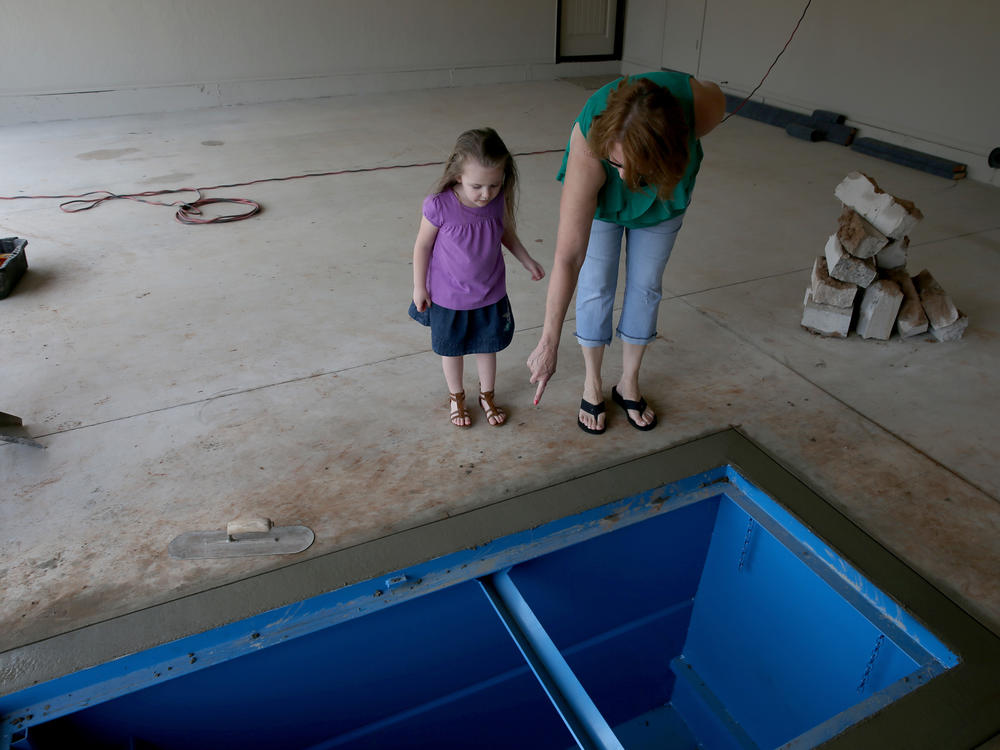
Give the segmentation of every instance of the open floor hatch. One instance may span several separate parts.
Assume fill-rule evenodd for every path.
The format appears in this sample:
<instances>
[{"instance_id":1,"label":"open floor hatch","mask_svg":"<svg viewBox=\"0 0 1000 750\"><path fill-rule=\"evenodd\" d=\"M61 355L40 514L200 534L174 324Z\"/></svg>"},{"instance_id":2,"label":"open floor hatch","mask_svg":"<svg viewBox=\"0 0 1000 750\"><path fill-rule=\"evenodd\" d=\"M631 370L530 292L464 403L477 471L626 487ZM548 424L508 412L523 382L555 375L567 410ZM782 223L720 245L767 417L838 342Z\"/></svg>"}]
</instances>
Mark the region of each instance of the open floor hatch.
<instances>
[{"instance_id":1,"label":"open floor hatch","mask_svg":"<svg viewBox=\"0 0 1000 750\"><path fill-rule=\"evenodd\" d=\"M811 748L833 739L961 664L959 656L894 598L883 591L782 505L729 464L499 538L48 681L0 698L0 750L83 747L169 749L176 748L570 748Z\"/></svg>"}]
</instances>

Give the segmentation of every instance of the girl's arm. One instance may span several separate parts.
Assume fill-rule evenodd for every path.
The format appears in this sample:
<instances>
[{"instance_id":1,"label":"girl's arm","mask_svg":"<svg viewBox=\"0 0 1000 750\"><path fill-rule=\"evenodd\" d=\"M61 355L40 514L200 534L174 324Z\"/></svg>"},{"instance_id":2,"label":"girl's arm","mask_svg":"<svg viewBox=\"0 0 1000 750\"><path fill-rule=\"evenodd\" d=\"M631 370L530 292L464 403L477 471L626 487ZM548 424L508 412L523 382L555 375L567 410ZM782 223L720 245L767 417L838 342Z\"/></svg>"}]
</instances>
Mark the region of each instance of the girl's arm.
<instances>
[{"instance_id":1,"label":"girl's arm","mask_svg":"<svg viewBox=\"0 0 1000 750\"><path fill-rule=\"evenodd\" d=\"M521 242L514 229L509 227L505 227L501 240L502 245L506 247L514 257L518 259L524 267L530 273L533 280L539 280L543 278L545 274L543 267L531 257Z\"/></svg>"},{"instance_id":2,"label":"girl's arm","mask_svg":"<svg viewBox=\"0 0 1000 750\"><path fill-rule=\"evenodd\" d=\"M561 197L555 254L548 289L543 331L539 342L527 361L531 374L530 383L538 383L535 398L536 405L556 368L557 353L562 327L570 301L575 290L580 269L585 258L599 191L606 178L600 159L591 152L579 125L575 123L570 140L570 149Z\"/></svg>"},{"instance_id":3,"label":"girl's arm","mask_svg":"<svg viewBox=\"0 0 1000 750\"><path fill-rule=\"evenodd\" d=\"M430 296L426 286L426 279L429 261L438 229L426 217L422 216L420 225L414 247L413 256L413 300L417 310L421 312L428 308L431 303Z\"/></svg>"}]
</instances>

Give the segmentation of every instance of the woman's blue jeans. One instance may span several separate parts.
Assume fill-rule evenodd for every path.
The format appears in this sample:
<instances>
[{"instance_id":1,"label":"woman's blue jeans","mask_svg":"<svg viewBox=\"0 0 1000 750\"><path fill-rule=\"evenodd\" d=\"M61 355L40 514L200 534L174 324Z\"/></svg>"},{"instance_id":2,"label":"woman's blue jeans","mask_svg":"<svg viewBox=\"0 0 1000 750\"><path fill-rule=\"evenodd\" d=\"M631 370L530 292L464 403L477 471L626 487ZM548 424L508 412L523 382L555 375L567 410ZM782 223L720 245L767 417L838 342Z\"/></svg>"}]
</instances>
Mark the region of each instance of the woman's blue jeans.
<instances>
[{"instance_id":1,"label":"woman's blue jeans","mask_svg":"<svg viewBox=\"0 0 1000 750\"><path fill-rule=\"evenodd\" d=\"M651 227L636 229L626 229L619 225L599 220L593 221L586 257L579 275L576 300L576 336L581 346L594 347L610 344L612 339L612 316L617 284L623 232L625 236L625 286L623 303L616 332L621 341L638 345L647 345L655 339L659 305L662 298L662 277L683 219L681 215Z\"/></svg>"}]
</instances>

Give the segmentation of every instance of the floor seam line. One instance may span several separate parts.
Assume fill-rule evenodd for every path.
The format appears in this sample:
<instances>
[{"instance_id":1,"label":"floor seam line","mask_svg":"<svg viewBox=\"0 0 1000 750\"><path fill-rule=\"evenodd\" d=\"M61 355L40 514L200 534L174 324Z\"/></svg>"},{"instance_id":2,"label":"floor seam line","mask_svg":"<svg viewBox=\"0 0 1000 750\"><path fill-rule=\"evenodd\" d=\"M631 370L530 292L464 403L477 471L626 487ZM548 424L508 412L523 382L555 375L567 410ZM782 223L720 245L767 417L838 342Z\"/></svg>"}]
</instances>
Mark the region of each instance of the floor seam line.
<instances>
[{"instance_id":1,"label":"floor seam line","mask_svg":"<svg viewBox=\"0 0 1000 750\"><path fill-rule=\"evenodd\" d=\"M789 364L780 360L769 352L760 347L749 338L739 333L708 313L702 310L686 299L681 300L698 314L708 319L775 363L786 369L847 409L867 423L873 425L886 434L897 440L918 454L961 481L995 502L1000 503L1000 499L957 471L943 463L884 425L860 411L819 384L813 381L804 374Z\"/></svg>"},{"instance_id":2,"label":"floor seam line","mask_svg":"<svg viewBox=\"0 0 1000 750\"><path fill-rule=\"evenodd\" d=\"M687 292L677 293L670 297L664 299L675 299L686 300L687 297L719 290L726 289L760 281L764 281L788 276L793 274L806 273L811 271L811 266L807 266L776 273L713 286Z\"/></svg>"},{"instance_id":3,"label":"floor seam line","mask_svg":"<svg viewBox=\"0 0 1000 750\"><path fill-rule=\"evenodd\" d=\"M338 369L313 373L303 376L221 393L204 398L170 405L96 422L32 436L32 440L64 434L80 430L102 426L175 409L208 403L217 400L290 384L298 383L317 378L349 372L355 370L425 353L432 350L428 349Z\"/></svg>"},{"instance_id":4,"label":"floor seam line","mask_svg":"<svg viewBox=\"0 0 1000 750\"><path fill-rule=\"evenodd\" d=\"M938 243L986 234L991 232L1000 231L1000 226L997 226L949 236L936 239L926 239L915 243L911 242L908 248L922 247Z\"/></svg>"}]
</instances>

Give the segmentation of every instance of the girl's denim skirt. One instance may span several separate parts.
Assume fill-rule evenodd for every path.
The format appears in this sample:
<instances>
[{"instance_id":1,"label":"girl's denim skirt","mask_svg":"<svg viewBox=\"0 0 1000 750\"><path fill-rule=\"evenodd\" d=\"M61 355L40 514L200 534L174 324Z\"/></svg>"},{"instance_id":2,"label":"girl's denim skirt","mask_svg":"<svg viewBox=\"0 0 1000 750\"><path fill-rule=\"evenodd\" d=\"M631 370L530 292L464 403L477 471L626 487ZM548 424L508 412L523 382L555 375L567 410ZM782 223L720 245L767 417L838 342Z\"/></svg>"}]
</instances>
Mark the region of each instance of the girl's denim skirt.
<instances>
[{"instance_id":1,"label":"girl's denim skirt","mask_svg":"<svg viewBox=\"0 0 1000 750\"><path fill-rule=\"evenodd\" d=\"M431 328L431 342L433 351L440 356L462 356L468 354L495 353L504 349L511 343L514 330L514 320L508 297L505 295L500 301L484 307L470 310L452 310L432 303L424 312L418 312L414 303L410 302L409 315L416 321Z\"/></svg>"}]
</instances>

